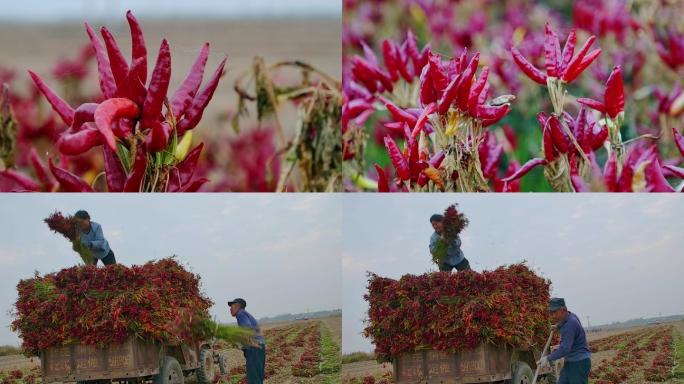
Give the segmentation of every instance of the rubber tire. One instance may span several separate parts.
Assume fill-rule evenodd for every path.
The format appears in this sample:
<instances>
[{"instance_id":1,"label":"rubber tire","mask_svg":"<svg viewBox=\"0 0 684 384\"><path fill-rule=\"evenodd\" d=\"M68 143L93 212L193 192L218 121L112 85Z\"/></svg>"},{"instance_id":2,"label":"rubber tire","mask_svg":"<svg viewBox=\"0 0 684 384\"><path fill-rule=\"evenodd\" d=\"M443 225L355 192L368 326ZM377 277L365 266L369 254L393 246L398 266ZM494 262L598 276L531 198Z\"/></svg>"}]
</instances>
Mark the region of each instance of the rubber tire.
<instances>
[{"instance_id":1,"label":"rubber tire","mask_svg":"<svg viewBox=\"0 0 684 384\"><path fill-rule=\"evenodd\" d=\"M226 364L225 357L224 355L219 354L218 359L218 363L221 375L225 375L228 373Z\"/></svg>"},{"instance_id":2,"label":"rubber tire","mask_svg":"<svg viewBox=\"0 0 684 384\"><path fill-rule=\"evenodd\" d=\"M510 382L512 384L531 384L534 377L534 373L527 363L523 362L519 362L515 365L515 369L513 373L512 378Z\"/></svg>"},{"instance_id":3,"label":"rubber tire","mask_svg":"<svg viewBox=\"0 0 684 384\"><path fill-rule=\"evenodd\" d=\"M154 377L153 384L184 384L184 377L183 372L181 366L178 361L174 358L169 356L165 356L160 363L160 370L159 374ZM177 377L176 381L172 381L172 376Z\"/></svg>"},{"instance_id":4,"label":"rubber tire","mask_svg":"<svg viewBox=\"0 0 684 384\"><path fill-rule=\"evenodd\" d=\"M197 369L197 380L199 384L213 384L216 374L215 370L214 361L213 351L206 348L201 348L199 356L199 363L200 367Z\"/></svg>"}]
</instances>

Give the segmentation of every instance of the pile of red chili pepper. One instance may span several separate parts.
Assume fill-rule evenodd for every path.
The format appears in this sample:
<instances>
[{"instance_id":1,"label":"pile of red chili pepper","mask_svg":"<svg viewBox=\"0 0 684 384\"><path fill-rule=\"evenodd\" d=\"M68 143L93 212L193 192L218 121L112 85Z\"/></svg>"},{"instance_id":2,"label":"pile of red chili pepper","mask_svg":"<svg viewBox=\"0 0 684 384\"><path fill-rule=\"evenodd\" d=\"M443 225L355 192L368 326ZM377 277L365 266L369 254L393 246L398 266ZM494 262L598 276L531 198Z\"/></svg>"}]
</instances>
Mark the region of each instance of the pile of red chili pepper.
<instances>
[{"instance_id":1,"label":"pile of red chili pepper","mask_svg":"<svg viewBox=\"0 0 684 384\"><path fill-rule=\"evenodd\" d=\"M120 264L100 268L90 265L71 267L57 272L22 280L17 284L18 298L15 304L14 319L11 326L23 340L23 348L33 355L47 348L73 343L92 345L123 342L131 336L151 341L170 342L199 340L207 335L208 311L213 302L200 292L200 277L186 270L173 257L141 265L128 267Z\"/></svg>"},{"instance_id":2,"label":"pile of red chili pepper","mask_svg":"<svg viewBox=\"0 0 684 384\"><path fill-rule=\"evenodd\" d=\"M368 292L364 297L369 304L367 324L363 334L375 344L375 353L380 361L389 361L401 353L424 349L431 349L455 352L472 349L483 343L522 349L542 348L547 337L551 323L547 311L549 296L550 282L537 275L524 264L517 264L479 273L474 271L454 273L440 272L417 275L406 275L397 280L369 274Z\"/></svg>"}]
</instances>

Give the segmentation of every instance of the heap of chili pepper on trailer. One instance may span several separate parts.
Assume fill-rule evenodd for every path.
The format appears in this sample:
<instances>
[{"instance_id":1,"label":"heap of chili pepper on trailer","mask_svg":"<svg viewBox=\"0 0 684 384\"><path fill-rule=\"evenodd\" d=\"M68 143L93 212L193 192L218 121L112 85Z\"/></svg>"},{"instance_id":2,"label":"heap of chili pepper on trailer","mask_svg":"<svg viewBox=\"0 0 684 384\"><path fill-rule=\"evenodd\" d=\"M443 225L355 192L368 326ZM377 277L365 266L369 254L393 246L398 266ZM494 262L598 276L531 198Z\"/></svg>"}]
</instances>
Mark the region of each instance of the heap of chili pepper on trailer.
<instances>
[{"instance_id":1,"label":"heap of chili pepper on trailer","mask_svg":"<svg viewBox=\"0 0 684 384\"><path fill-rule=\"evenodd\" d=\"M343 90L344 94L343 125L346 186L348 190L409 191L515 191L519 190L657 192L684 190L684 140L682 136L684 101L680 77L684 61L684 35L666 23L684 10L680 3L662 3L647 10L634 3L612 0L599 3L577 0L560 9L547 2L492 2L485 0L466 0L457 2L387 1L348 1L343 23Z\"/></svg>"}]
</instances>

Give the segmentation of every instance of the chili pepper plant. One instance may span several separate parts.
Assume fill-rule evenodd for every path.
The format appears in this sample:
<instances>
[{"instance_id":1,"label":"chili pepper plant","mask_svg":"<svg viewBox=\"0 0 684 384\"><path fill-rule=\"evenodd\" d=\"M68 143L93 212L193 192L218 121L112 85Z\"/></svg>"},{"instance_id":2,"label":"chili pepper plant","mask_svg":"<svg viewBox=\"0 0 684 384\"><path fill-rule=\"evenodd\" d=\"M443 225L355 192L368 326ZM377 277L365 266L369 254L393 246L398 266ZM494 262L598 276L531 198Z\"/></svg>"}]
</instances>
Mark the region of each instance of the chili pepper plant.
<instances>
[{"instance_id":1,"label":"chili pepper plant","mask_svg":"<svg viewBox=\"0 0 684 384\"><path fill-rule=\"evenodd\" d=\"M441 1L397 0L346 0L343 24L343 128L345 189L352 191L555 191L668 192L684 190L684 140L682 136L684 101L681 79L684 26L676 16L684 10L682 4L665 2L647 6L640 2L579 0L562 2L498 2L486 0Z\"/></svg>"},{"instance_id":2,"label":"chili pepper plant","mask_svg":"<svg viewBox=\"0 0 684 384\"><path fill-rule=\"evenodd\" d=\"M550 285L548 281L537 275L524 264L517 264L483 272L466 271L453 274L446 272L438 272L419 275L404 275L399 281L369 273L368 293L364 297L369 305L367 323L363 334L375 344L375 353L380 361L388 361L402 353L426 348L454 352L473 349L483 342L519 349L542 348L548 335L551 323L547 309Z\"/></svg>"}]
</instances>

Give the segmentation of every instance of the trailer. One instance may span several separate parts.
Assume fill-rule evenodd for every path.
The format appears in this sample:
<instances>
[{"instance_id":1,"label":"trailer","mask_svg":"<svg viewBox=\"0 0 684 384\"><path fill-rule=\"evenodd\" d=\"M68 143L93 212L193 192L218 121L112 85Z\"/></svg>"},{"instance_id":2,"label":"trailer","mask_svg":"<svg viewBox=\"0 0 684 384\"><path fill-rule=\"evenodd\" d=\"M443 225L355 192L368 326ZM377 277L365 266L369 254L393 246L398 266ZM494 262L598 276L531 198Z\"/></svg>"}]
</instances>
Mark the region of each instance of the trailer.
<instances>
[{"instance_id":1,"label":"trailer","mask_svg":"<svg viewBox=\"0 0 684 384\"><path fill-rule=\"evenodd\" d=\"M183 343L173 344L162 344L130 338L123 343L100 346L94 345L84 345L76 343L63 346L48 348L40 353L42 379L45 383L62 382L94 383L111 382L153 382L157 384L184 384L185 377L194 374L199 384L213 384L217 367L221 373L225 373L225 363L222 356L215 350L213 342L200 342L191 346Z\"/></svg>"},{"instance_id":2,"label":"trailer","mask_svg":"<svg viewBox=\"0 0 684 384\"><path fill-rule=\"evenodd\" d=\"M457 353L453 353L429 349L404 353L393 359L393 371L395 382L399 384L460 384L483 383L529 384L533 382L537 362L541 356L540 351L532 351L514 350L489 344L481 344L475 349ZM538 383L546 383L551 384L556 382L556 373L555 368L548 365L539 369Z\"/></svg>"}]
</instances>

